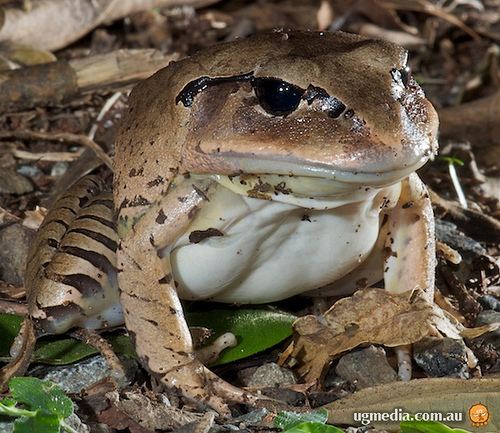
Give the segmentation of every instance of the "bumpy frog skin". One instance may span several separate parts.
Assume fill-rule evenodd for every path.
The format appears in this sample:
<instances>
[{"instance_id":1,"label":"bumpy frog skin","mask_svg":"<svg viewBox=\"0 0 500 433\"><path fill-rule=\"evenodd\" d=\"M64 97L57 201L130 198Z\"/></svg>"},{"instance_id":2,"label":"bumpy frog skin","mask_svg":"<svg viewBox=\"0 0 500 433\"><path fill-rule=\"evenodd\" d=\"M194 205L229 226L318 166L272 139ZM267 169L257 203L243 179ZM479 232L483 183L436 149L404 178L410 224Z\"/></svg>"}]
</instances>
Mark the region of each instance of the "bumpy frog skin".
<instances>
[{"instance_id":1,"label":"bumpy frog skin","mask_svg":"<svg viewBox=\"0 0 500 433\"><path fill-rule=\"evenodd\" d=\"M427 192L414 171L423 165L436 150L437 114L406 69L407 51L393 44L343 33L276 32L215 46L168 66L137 86L131 94L129 109L116 143L114 194L119 242L114 263L112 232L98 238L79 228L73 235L92 237L90 251L99 252L98 242L107 241L106 261L67 245L63 251L91 264L82 271L54 269L46 257L39 259L33 253L27 269L31 279L30 312L48 332L62 332L70 326L113 326L122 320L113 290L117 276L125 322L142 362L167 385L223 411L222 397L245 402L254 398L220 380L196 359L179 298L262 304L306 292L315 295L350 292L384 279L386 289L396 294L421 287L432 300L434 264L433 219ZM75 220L86 219L77 212L95 213L92 220L109 227L92 209L98 204L85 200L86 211L68 211ZM101 275L93 278L92 291L78 276L93 269ZM38 249L46 250L70 241L37 241ZM277 106L280 90L289 96ZM89 187L80 186L79 198L88 193Z\"/></svg>"}]
</instances>

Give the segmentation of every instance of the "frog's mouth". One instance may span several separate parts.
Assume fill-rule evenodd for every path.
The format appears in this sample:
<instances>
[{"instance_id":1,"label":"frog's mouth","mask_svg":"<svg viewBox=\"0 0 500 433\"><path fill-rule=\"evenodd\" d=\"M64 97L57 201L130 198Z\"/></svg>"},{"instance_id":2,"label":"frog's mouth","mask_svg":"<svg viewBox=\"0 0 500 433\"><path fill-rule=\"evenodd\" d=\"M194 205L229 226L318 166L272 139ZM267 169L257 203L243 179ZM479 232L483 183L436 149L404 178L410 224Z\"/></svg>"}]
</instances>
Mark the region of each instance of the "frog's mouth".
<instances>
[{"instance_id":1,"label":"frog's mouth","mask_svg":"<svg viewBox=\"0 0 500 433\"><path fill-rule=\"evenodd\" d=\"M235 176L215 174L210 176L221 186L235 194L261 200L278 202L295 206L305 209L330 209L349 204L370 200L389 185L379 186L354 184L326 178L303 176L271 174L243 174Z\"/></svg>"},{"instance_id":2,"label":"frog's mouth","mask_svg":"<svg viewBox=\"0 0 500 433\"><path fill-rule=\"evenodd\" d=\"M394 184L420 168L429 160L429 154L423 154L421 157L399 168L376 171L358 171L346 170L327 164L305 161L289 161L277 159L262 159L247 157L239 155L232 158L225 154L226 161L235 166L243 173L251 173L255 176L262 178L270 173L282 178L278 183L282 182L286 177L288 184L293 184L297 193L301 191L300 185L319 187L321 192L331 189L336 193L356 190L362 186L382 187ZM308 196L314 192L304 192ZM295 178L295 182L290 179Z\"/></svg>"}]
</instances>

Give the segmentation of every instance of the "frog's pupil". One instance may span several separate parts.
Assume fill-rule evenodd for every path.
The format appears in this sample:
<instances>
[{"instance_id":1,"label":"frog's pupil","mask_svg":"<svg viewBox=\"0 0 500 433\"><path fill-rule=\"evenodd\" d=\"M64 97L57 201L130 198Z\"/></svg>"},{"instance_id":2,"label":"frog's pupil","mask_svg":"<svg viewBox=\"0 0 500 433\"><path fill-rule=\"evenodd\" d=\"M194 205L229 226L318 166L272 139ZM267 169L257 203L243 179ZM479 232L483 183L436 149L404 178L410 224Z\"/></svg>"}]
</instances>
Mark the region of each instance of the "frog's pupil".
<instances>
[{"instance_id":1,"label":"frog's pupil","mask_svg":"<svg viewBox=\"0 0 500 433\"><path fill-rule=\"evenodd\" d=\"M285 116L296 110L304 93L304 90L294 85L278 79L268 78L255 78L252 83L259 103L264 110L268 113L275 116Z\"/></svg>"}]
</instances>

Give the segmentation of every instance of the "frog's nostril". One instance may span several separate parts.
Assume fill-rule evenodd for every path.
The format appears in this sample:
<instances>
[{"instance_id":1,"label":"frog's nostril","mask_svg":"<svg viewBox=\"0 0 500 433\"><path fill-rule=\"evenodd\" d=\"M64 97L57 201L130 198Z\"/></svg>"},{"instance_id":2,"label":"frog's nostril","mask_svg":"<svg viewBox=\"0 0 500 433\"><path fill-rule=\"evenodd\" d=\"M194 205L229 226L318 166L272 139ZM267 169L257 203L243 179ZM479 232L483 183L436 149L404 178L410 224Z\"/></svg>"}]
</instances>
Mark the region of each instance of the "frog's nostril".
<instances>
[{"instance_id":1,"label":"frog's nostril","mask_svg":"<svg viewBox=\"0 0 500 433\"><path fill-rule=\"evenodd\" d=\"M399 69L392 69L391 71L391 75L393 79L396 83L402 84L405 88L408 87L411 75L411 69L407 66L403 67L405 68Z\"/></svg>"},{"instance_id":2,"label":"frog's nostril","mask_svg":"<svg viewBox=\"0 0 500 433\"><path fill-rule=\"evenodd\" d=\"M401 80L402 80L404 86L406 87L408 86L411 74L411 69L407 66L404 67L404 68L399 71L401 76Z\"/></svg>"}]
</instances>

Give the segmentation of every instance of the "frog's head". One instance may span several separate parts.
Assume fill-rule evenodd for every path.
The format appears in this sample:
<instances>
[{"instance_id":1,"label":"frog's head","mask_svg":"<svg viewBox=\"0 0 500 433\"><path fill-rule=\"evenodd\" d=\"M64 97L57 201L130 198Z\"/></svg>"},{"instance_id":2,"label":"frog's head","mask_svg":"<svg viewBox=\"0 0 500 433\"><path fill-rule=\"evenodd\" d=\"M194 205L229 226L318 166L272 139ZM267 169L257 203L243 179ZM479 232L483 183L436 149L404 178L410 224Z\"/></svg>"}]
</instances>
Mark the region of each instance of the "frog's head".
<instances>
[{"instance_id":1,"label":"frog's head","mask_svg":"<svg viewBox=\"0 0 500 433\"><path fill-rule=\"evenodd\" d=\"M127 130L123 131L117 145L118 178L143 171L145 179L132 179L142 190L162 188L160 180L174 171L204 174L273 174L335 179L343 183L371 185L391 184L422 166L436 152L438 115L408 71L406 50L389 42L374 40L346 33L276 32L214 46L191 57L170 65L139 85L133 92Z\"/></svg>"}]
</instances>

